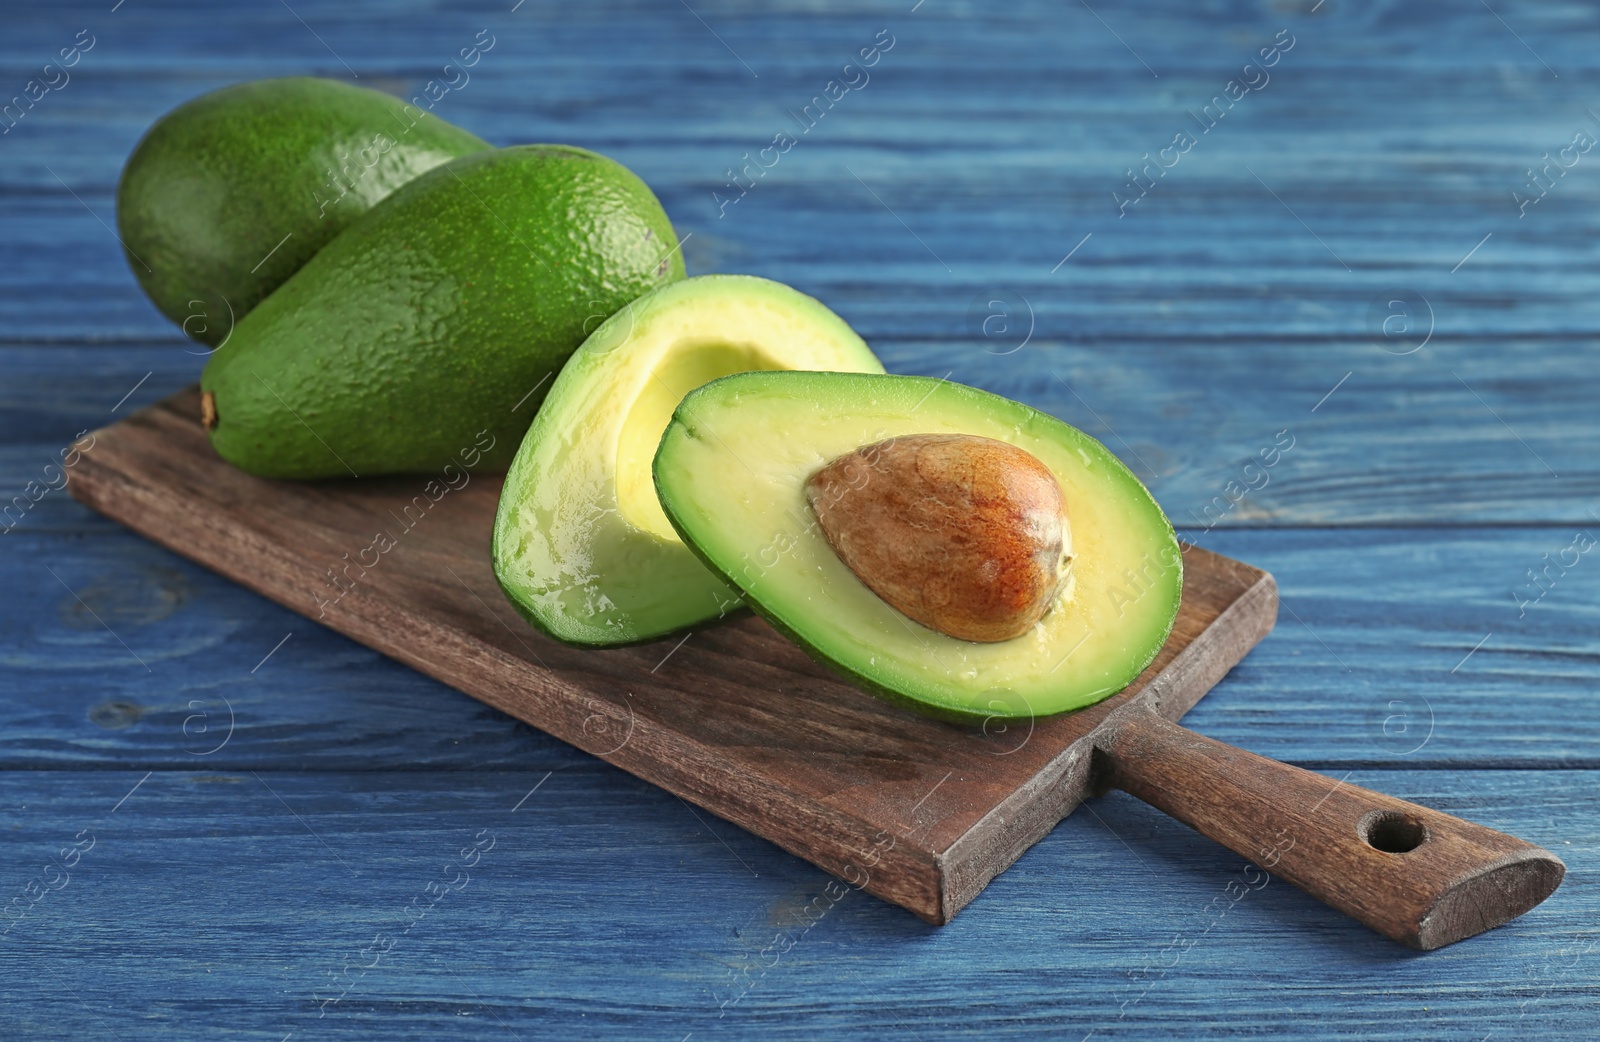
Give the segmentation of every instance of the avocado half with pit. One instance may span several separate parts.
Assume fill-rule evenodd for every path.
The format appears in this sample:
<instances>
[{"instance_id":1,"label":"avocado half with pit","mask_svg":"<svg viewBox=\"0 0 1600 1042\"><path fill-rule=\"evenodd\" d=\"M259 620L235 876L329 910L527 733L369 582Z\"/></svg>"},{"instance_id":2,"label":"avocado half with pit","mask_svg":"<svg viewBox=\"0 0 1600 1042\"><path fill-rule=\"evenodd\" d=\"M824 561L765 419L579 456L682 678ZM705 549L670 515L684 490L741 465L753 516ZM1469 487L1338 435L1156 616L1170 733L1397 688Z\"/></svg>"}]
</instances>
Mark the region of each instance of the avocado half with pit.
<instances>
[{"instance_id":1,"label":"avocado half with pit","mask_svg":"<svg viewBox=\"0 0 1600 1042\"><path fill-rule=\"evenodd\" d=\"M528 431L507 474L494 525L493 560L498 581L513 604L532 624L556 639L581 646L609 646L649 640L743 608L739 592L707 570L683 544L658 503L650 466L661 437L683 395L712 379L750 370L818 369L882 373L882 365L850 326L819 302L781 283L742 275L704 275L660 288L638 298L598 326L561 370ZM730 489L740 488L740 475L727 474Z\"/></svg>"},{"instance_id":2,"label":"avocado half with pit","mask_svg":"<svg viewBox=\"0 0 1600 1042\"><path fill-rule=\"evenodd\" d=\"M1079 708L1121 691L1156 657L1175 620L1182 588L1182 556L1171 525L1139 480L1095 438L1035 409L974 388L923 377L826 373L749 373L716 380L683 398L662 438L653 468L660 504L685 543L756 611L816 656L867 688L911 703L913 707L955 720L1042 716ZM1021 623L1002 633L991 626L996 613ZM935 535L944 540L937 552L919 544ZM964 617L991 608L988 621Z\"/></svg>"}]
</instances>

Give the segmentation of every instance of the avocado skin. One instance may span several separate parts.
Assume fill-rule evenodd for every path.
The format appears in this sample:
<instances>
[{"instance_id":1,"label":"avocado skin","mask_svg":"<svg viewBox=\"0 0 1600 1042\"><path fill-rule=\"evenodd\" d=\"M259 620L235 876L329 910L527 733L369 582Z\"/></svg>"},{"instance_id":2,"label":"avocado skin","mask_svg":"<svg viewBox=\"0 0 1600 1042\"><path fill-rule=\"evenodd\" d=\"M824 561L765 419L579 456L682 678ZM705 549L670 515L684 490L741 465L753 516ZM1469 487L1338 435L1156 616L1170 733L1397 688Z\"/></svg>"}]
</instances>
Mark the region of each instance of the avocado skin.
<instances>
[{"instance_id":1,"label":"avocado skin","mask_svg":"<svg viewBox=\"0 0 1600 1042\"><path fill-rule=\"evenodd\" d=\"M192 338L213 346L224 341L235 323L359 216L404 183L453 158L487 150L492 146L475 136L384 93L325 79L301 77L250 82L219 89L183 104L157 121L136 147L122 172L117 199L118 226L128 262L151 301Z\"/></svg>"},{"instance_id":2,"label":"avocado skin","mask_svg":"<svg viewBox=\"0 0 1600 1042\"><path fill-rule=\"evenodd\" d=\"M350 226L239 323L230 339L211 356L200 383L216 405L212 444L226 460L257 476L300 479L439 472L450 463L476 472L505 470L555 373L595 326L640 294L685 276L671 222L646 184L620 164L587 150L558 145L525 145L455 159L407 184Z\"/></svg>"}]
</instances>

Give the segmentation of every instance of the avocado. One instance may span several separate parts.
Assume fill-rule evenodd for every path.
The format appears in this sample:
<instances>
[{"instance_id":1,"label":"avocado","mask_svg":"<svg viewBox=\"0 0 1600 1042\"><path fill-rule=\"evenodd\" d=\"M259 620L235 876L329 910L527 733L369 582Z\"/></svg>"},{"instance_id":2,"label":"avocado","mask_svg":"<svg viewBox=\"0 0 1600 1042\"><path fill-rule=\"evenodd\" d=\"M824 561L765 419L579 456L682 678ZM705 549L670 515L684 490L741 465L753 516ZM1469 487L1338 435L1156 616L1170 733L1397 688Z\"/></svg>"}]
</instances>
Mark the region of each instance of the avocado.
<instances>
[{"instance_id":1,"label":"avocado","mask_svg":"<svg viewBox=\"0 0 1600 1042\"><path fill-rule=\"evenodd\" d=\"M1045 716L1089 705L1121 690L1154 659L1174 623L1182 588L1182 559L1172 527L1146 489L1099 441L1045 413L974 388L922 377L828 373L748 373L713 381L683 398L664 434L652 468L661 506L686 544L758 612L824 662L865 687L933 715L959 720ZM873 465L891 457L887 446L950 434L1005 443L1043 463L1059 488L1066 530L1053 543L1063 570L1052 603L1035 624L1010 639L975 642L914 621L870 588L835 550L811 497L829 487L813 476L869 446L846 484L866 493L878 481L894 483L877 495L907 491L907 467ZM947 460L930 469L923 457L921 471L933 484L956 476L978 502L983 482ZM956 526L951 545L985 537L977 528ZM901 534L886 528L880 541L889 547ZM1043 496L1044 519L1054 509Z\"/></svg>"},{"instance_id":2,"label":"avocado","mask_svg":"<svg viewBox=\"0 0 1600 1042\"><path fill-rule=\"evenodd\" d=\"M742 275L706 275L663 287L633 302L599 326L562 370L522 443L505 482L494 527L493 564L502 589L525 618L554 638L577 645L604 646L648 640L741 608L738 592L706 570L683 545L660 508L651 474L651 458L681 396L710 379L744 371L809 368L881 373L881 363L847 324L818 301L778 282ZM735 487L748 473L724 475Z\"/></svg>"},{"instance_id":3,"label":"avocado","mask_svg":"<svg viewBox=\"0 0 1600 1042\"><path fill-rule=\"evenodd\" d=\"M806 499L828 543L847 566L872 592L912 619L950 636L977 642L1000 642L1023 635L1057 604L1070 571L1070 523L1060 485L1048 467L1026 450L999 440L964 434L898 435L842 455L812 475L805 485Z\"/></svg>"},{"instance_id":4,"label":"avocado","mask_svg":"<svg viewBox=\"0 0 1600 1042\"><path fill-rule=\"evenodd\" d=\"M326 79L299 77L245 83L222 88L185 103L156 121L135 148L124 169L118 189L116 219L129 264L151 301L194 339L213 346L225 340L234 323L295 272L350 223L404 183L451 159L491 148L486 142L387 94Z\"/></svg>"},{"instance_id":5,"label":"avocado","mask_svg":"<svg viewBox=\"0 0 1600 1042\"><path fill-rule=\"evenodd\" d=\"M463 156L416 178L359 218L239 322L231 338L211 356L201 378L203 420L221 457L258 476L301 479L428 472L453 464L474 471L504 471L556 371L594 327L640 294L683 277L681 252L668 218L647 186L623 166L596 153L560 145L526 145Z\"/></svg>"}]
</instances>

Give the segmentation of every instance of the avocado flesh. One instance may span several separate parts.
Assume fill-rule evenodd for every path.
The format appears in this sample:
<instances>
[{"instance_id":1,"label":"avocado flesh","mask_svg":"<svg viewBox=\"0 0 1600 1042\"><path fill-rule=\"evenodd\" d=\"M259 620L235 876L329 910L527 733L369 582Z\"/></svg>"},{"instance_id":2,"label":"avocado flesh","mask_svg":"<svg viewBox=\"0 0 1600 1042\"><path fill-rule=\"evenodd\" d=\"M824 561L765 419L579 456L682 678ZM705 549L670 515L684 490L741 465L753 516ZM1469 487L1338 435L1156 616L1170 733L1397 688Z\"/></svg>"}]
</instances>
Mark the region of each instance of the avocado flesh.
<instances>
[{"instance_id":1,"label":"avocado flesh","mask_svg":"<svg viewBox=\"0 0 1600 1042\"><path fill-rule=\"evenodd\" d=\"M238 84L205 94L167 113L149 129L129 157L118 186L117 221L129 264L151 301L192 338L213 346L224 341L236 322L358 217L406 182L452 159L492 147L475 136L384 93L326 79L295 77Z\"/></svg>"},{"instance_id":2,"label":"avocado flesh","mask_svg":"<svg viewBox=\"0 0 1600 1042\"><path fill-rule=\"evenodd\" d=\"M681 252L668 219L648 187L624 167L600 155L567 146L529 145L480 153L452 161L405 185L349 227L239 323L232 337L210 357L200 384L216 412L211 444L228 461L258 476L302 479L438 472L448 464L478 471L504 471L556 371L595 325L640 294L683 277Z\"/></svg>"},{"instance_id":3,"label":"avocado flesh","mask_svg":"<svg viewBox=\"0 0 1600 1042\"><path fill-rule=\"evenodd\" d=\"M708 274L659 289L625 307L595 331L562 370L528 432L505 482L495 524L493 555L496 574L509 599L527 619L554 638L578 645L601 646L644 641L742 608L737 591L711 574L684 546L660 508L650 467L660 438L682 396L707 381L740 371L808 368L881 373L882 365L848 325L819 302L785 285L750 276Z\"/></svg>"},{"instance_id":4,"label":"avocado flesh","mask_svg":"<svg viewBox=\"0 0 1600 1042\"><path fill-rule=\"evenodd\" d=\"M685 397L663 437L653 466L660 502L683 539L712 569L743 593L747 604L818 657L864 686L936 715L958 719L1047 716L1091 704L1120 691L1154 659L1174 623L1181 592L1182 559L1172 527L1148 492L1123 464L1095 439L1037 410L973 388L921 377L819 373L753 373L717 380ZM1007 441L1043 461L1059 482L1068 510L1073 557L1068 580L1058 601L1027 634L995 644L961 641L917 624L872 593L834 554L804 498L805 481L825 464L864 445L913 434L967 434Z\"/></svg>"}]
</instances>

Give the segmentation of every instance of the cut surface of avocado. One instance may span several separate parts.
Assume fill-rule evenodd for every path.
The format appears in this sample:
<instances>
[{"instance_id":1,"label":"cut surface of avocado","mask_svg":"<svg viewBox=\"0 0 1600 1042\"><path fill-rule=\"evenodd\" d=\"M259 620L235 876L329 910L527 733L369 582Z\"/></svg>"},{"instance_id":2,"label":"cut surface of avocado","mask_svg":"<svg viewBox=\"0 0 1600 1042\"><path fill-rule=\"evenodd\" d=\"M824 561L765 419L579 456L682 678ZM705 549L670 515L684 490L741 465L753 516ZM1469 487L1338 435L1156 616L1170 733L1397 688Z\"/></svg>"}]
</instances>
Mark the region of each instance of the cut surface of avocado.
<instances>
[{"instance_id":1,"label":"cut surface of avocado","mask_svg":"<svg viewBox=\"0 0 1600 1042\"><path fill-rule=\"evenodd\" d=\"M600 324L561 371L519 449L504 485L494 529L494 566L503 589L520 612L543 631L564 642L599 647L648 640L742 608L738 593L706 569L683 544L659 505L650 467L661 437L683 395L709 381L736 372L806 368L880 373L883 367L857 334L823 304L787 286L752 276L706 275L651 291ZM728 474L732 487L739 487L739 475Z\"/></svg>"},{"instance_id":2,"label":"cut surface of avocado","mask_svg":"<svg viewBox=\"0 0 1600 1042\"><path fill-rule=\"evenodd\" d=\"M716 380L685 397L663 437L653 466L660 504L686 543L757 611L819 658L863 685L941 716L965 719L1039 717L1089 705L1121 690L1153 660L1171 629L1181 598L1182 558L1172 527L1144 486L1109 450L1091 436L1030 407L970 387L922 377L825 373L752 373ZM835 459L889 439L951 434L994 439L1019 447L1043 463L1058 481L1070 519L1071 567L1056 602L1029 631L1008 640L988 644L958 639L916 623L869 590L832 549L806 498L806 481Z\"/></svg>"}]
</instances>

